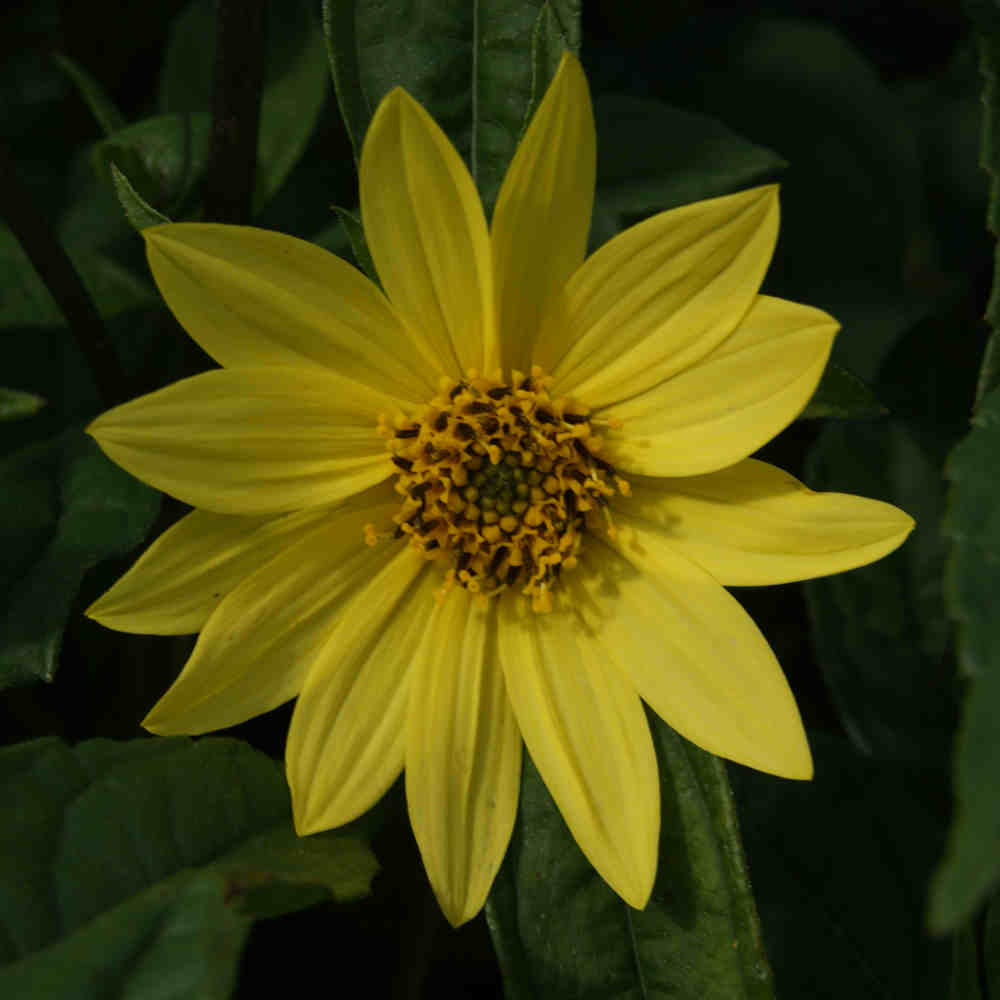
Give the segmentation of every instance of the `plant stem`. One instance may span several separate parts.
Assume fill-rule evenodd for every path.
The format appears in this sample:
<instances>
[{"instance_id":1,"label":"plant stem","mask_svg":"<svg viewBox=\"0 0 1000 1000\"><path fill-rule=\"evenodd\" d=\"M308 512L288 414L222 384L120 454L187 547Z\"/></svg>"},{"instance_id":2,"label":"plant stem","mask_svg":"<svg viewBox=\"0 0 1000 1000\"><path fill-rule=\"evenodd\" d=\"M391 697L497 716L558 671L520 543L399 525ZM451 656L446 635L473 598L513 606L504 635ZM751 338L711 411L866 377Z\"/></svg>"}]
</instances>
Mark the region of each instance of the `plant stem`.
<instances>
[{"instance_id":1,"label":"plant stem","mask_svg":"<svg viewBox=\"0 0 1000 1000\"><path fill-rule=\"evenodd\" d=\"M70 331L84 355L103 403L109 406L125 401L129 395L124 374L103 321L69 257L59 242L46 217L30 192L19 179L12 159L6 146L0 145L0 214L5 220L66 320Z\"/></svg>"},{"instance_id":2,"label":"plant stem","mask_svg":"<svg viewBox=\"0 0 1000 1000\"><path fill-rule=\"evenodd\" d=\"M209 220L234 224L246 224L251 217L255 178L261 95L266 51L266 0L217 0L216 43L210 164L205 189L205 213Z\"/></svg>"}]
</instances>

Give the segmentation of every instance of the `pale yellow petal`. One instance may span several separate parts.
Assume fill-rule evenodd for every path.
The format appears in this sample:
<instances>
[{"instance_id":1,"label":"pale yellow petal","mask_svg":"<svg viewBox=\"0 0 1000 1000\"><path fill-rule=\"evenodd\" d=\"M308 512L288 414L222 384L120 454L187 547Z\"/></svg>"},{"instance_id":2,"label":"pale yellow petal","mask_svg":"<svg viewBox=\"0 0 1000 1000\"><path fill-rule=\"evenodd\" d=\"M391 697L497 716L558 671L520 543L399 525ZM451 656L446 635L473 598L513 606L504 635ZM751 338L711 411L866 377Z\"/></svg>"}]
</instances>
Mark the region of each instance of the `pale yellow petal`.
<instances>
[{"instance_id":1,"label":"pale yellow petal","mask_svg":"<svg viewBox=\"0 0 1000 1000\"><path fill-rule=\"evenodd\" d=\"M621 470L653 476L687 476L709 472L734 464L762 446L795 419L811 397L825 367L838 324L823 311L781 299L760 295L735 331L706 356L682 372L628 400L599 409L596 416L622 422L620 428L607 431L604 457Z\"/></svg>"},{"instance_id":2,"label":"pale yellow petal","mask_svg":"<svg viewBox=\"0 0 1000 1000\"><path fill-rule=\"evenodd\" d=\"M406 712L414 652L426 628L441 576L414 549L398 543L396 556L351 597L323 648L314 661L295 708L286 746L286 762L297 831L304 835L338 827L368 810L384 793L403 769L406 735Z\"/></svg>"},{"instance_id":3,"label":"pale yellow petal","mask_svg":"<svg viewBox=\"0 0 1000 1000\"><path fill-rule=\"evenodd\" d=\"M708 573L672 549L656 531L631 523L618 526L619 536L615 549L591 536L578 572L563 574L578 609L607 656L625 670L642 699L681 735L709 752L782 777L804 779L812 777L811 755L794 698L767 641L737 601Z\"/></svg>"},{"instance_id":4,"label":"pale yellow petal","mask_svg":"<svg viewBox=\"0 0 1000 1000\"><path fill-rule=\"evenodd\" d=\"M507 696L496 647L497 620L495 603L482 609L468 592L456 589L432 610L421 645L415 650L407 718L406 787L409 816L431 885L448 920L456 927L480 911L504 856L514 824L520 783L521 739Z\"/></svg>"},{"instance_id":5,"label":"pale yellow petal","mask_svg":"<svg viewBox=\"0 0 1000 1000\"><path fill-rule=\"evenodd\" d=\"M613 503L615 523L641 523L644 530L656 533L674 549L700 565L724 586L772 585L837 573L878 560L901 545L915 524L902 510L881 501L846 494L813 492L785 471L750 458L733 466L707 475L673 479L632 478L632 497Z\"/></svg>"},{"instance_id":6,"label":"pale yellow petal","mask_svg":"<svg viewBox=\"0 0 1000 1000\"><path fill-rule=\"evenodd\" d=\"M221 365L250 367L320 365L387 395L422 403L437 386L437 371L423 357L379 289L351 265L319 247L293 237L256 228L204 223L180 223L144 229L149 265L166 303L191 336Z\"/></svg>"},{"instance_id":7,"label":"pale yellow petal","mask_svg":"<svg viewBox=\"0 0 1000 1000\"><path fill-rule=\"evenodd\" d=\"M202 630L194 650L178 678L143 721L144 728L161 735L196 734L230 726L267 711L297 695L308 672L352 596L390 561L399 548L391 545L366 546L363 529L365 523L387 524L399 504L383 499L381 503L352 503L332 514L324 523L252 574L223 599Z\"/></svg>"},{"instance_id":8,"label":"pale yellow petal","mask_svg":"<svg viewBox=\"0 0 1000 1000\"><path fill-rule=\"evenodd\" d=\"M655 755L645 715L635 689L620 665L601 654L590 628L575 612L559 609L547 614L535 614L520 596L508 591L500 603L500 650L509 696L528 751L581 850L606 882L632 907L643 908L649 898L656 872L660 796Z\"/></svg>"},{"instance_id":9,"label":"pale yellow petal","mask_svg":"<svg viewBox=\"0 0 1000 1000\"><path fill-rule=\"evenodd\" d=\"M462 375L467 367L490 370L498 364L489 240L480 198L466 167L444 133L423 108L398 87L383 98L373 118L363 144L360 168L360 198L363 225L377 273L393 306L449 375Z\"/></svg>"},{"instance_id":10,"label":"pale yellow petal","mask_svg":"<svg viewBox=\"0 0 1000 1000\"><path fill-rule=\"evenodd\" d=\"M329 508L315 508L282 516L245 517L194 510L153 541L130 570L86 610L86 614L107 627L122 631L146 634L188 634L198 632L224 597L266 562L316 528L329 514Z\"/></svg>"},{"instance_id":11,"label":"pale yellow petal","mask_svg":"<svg viewBox=\"0 0 1000 1000\"><path fill-rule=\"evenodd\" d=\"M379 414L394 415L393 401L321 368L236 368L210 371L184 380L117 407L100 416L87 428L109 457L137 477L193 506L221 513L249 515L272 514L336 502L388 477L394 468L375 427Z\"/></svg>"},{"instance_id":12,"label":"pale yellow petal","mask_svg":"<svg viewBox=\"0 0 1000 1000\"><path fill-rule=\"evenodd\" d=\"M579 61L567 51L509 166L497 200L491 227L500 342L504 367L530 370L532 347L544 315L584 259L594 197L596 162L596 136L588 85Z\"/></svg>"},{"instance_id":13,"label":"pale yellow petal","mask_svg":"<svg viewBox=\"0 0 1000 1000\"><path fill-rule=\"evenodd\" d=\"M779 216L776 186L766 186L669 210L635 225L605 244L578 269L546 323L534 359L556 377L557 387L595 407L620 401L655 386L704 357L736 328L756 297L777 237Z\"/></svg>"}]
</instances>

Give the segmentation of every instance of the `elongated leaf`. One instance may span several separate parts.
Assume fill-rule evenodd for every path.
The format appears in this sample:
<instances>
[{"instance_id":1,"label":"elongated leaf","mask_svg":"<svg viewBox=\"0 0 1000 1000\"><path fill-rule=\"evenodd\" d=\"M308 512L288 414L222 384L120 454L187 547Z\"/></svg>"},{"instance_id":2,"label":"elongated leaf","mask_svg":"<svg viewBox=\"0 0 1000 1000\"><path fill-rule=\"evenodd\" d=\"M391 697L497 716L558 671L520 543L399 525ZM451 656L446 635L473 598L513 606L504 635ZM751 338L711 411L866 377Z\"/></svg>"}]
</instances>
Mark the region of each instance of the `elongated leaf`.
<instances>
[{"instance_id":1,"label":"elongated leaf","mask_svg":"<svg viewBox=\"0 0 1000 1000\"><path fill-rule=\"evenodd\" d=\"M115 190L127 218L134 228L139 231L150 226L170 222L168 218L150 206L138 193L121 170L112 161L110 168Z\"/></svg>"},{"instance_id":2,"label":"elongated leaf","mask_svg":"<svg viewBox=\"0 0 1000 1000\"><path fill-rule=\"evenodd\" d=\"M0 420L14 420L26 418L38 412L45 404L45 399L35 394L12 389L0 388Z\"/></svg>"},{"instance_id":3,"label":"elongated leaf","mask_svg":"<svg viewBox=\"0 0 1000 1000\"><path fill-rule=\"evenodd\" d=\"M450 0L411 8L405 18L391 14L384 0L324 0L324 22L328 51L342 114L357 156L374 107L394 86L402 86L430 111L466 160L487 207L491 207L536 95L549 83L539 75L551 72L554 27L571 50L579 51L579 0L479 0Z\"/></svg>"},{"instance_id":4,"label":"elongated leaf","mask_svg":"<svg viewBox=\"0 0 1000 1000\"><path fill-rule=\"evenodd\" d=\"M848 745L814 731L809 735L817 770L812 782L789 782L744 768L731 768L747 856L779 997L814 1000L900 1000L937 1000L946 995L950 961L949 941L933 941L925 930L922 910L925 883L943 838L939 789L922 768L891 762L873 762L859 757Z\"/></svg>"},{"instance_id":5,"label":"elongated leaf","mask_svg":"<svg viewBox=\"0 0 1000 1000\"><path fill-rule=\"evenodd\" d=\"M51 738L0 750L0 847L5 892L0 900L0 962L0 994L15 1000L28 996L101 998L111 995L154 997L228 996L249 918L299 908L321 898L352 899L367 892L376 867L371 853L357 838L325 834L299 841L292 830L288 792L280 767L238 740L210 738L194 741L183 739L117 741L93 740L71 748ZM286 889L277 909L273 894L261 909L261 889ZM108 984L125 980L129 988L109 995Z\"/></svg>"},{"instance_id":6,"label":"elongated leaf","mask_svg":"<svg viewBox=\"0 0 1000 1000\"><path fill-rule=\"evenodd\" d=\"M268 43L259 128L257 173L254 207L256 212L276 193L302 155L317 122L324 103L329 79L321 31L311 3L301 0L271 0L267 18ZM167 112L208 112L212 106L212 95L215 40L215 4L201 0L193 0L178 15L172 24L160 87L160 106Z\"/></svg>"},{"instance_id":7,"label":"elongated leaf","mask_svg":"<svg viewBox=\"0 0 1000 1000\"><path fill-rule=\"evenodd\" d=\"M0 573L0 687L53 679L63 634L83 573L103 558L127 553L139 543L149 529L159 509L159 494L113 464L82 431L74 429L55 439L14 454L0 463L0 480L5 484L1 496L0 537L5 554Z\"/></svg>"},{"instance_id":8,"label":"elongated leaf","mask_svg":"<svg viewBox=\"0 0 1000 1000\"><path fill-rule=\"evenodd\" d=\"M930 903L930 922L938 930L949 930L966 920L983 901L1000 876L1000 793L997 788L996 763L1000 756L1000 618L996 613L996 596L1000 587L1000 484L995 465L1000 450L1000 386L983 397L970 433L953 451L946 470L952 485L946 531L952 544L946 591L951 613L958 622L959 665L968 680L963 716L955 747L954 770L955 818L945 858L933 882Z\"/></svg>"},{"instance_id":9,"label":"elongated leaf","mask_svg":"<svg viewBox=\"0 0 1000 1000\"><path fill-rule=\"evenodd\" d=\"M743 857L731 795L723 763L686 742L650 713L661 777L662 817L658 875L650 902L644 911L631 910L600 878L581 854L530 760L525 761L518 826L486 912L512 998L545 998L626 996L702 1000L772 1000L774 992Z\"/></svg>"},{"instance_id":10,"label":"elongated leaf","mask_svg":"<svg viewBox=\"0 0 1000 1000\"><path fill-rule=\"evenodd\" d=\"M78 92L106 136L110 135L126 127L127 121L108 96L101 85L81 66L65 54L55 53L52 59L75 86Z\"/></svg>"},{"instance_id":11,"label":"elongated leaf","mask_svg":"<svg viewBox=\"0 0 1000 1000\"><path fill-rule=\"evenodd\" d=\"M359 218L345 209L336 206L335 211L348 238L356 264L370 280L377 282L376 272Z\"/></svg>"},{"instance_id":12,"label":"elongated leaf","mask_svg":"<svg viewBox=\"0 0 1000 1000\"><path fill-rule=\"evenodd\" d=\"M863 381L839 365L830 364L824 372L816 391L798 419L823 418L856 419L871 419L886 415L889 411L878 400L875 394Z\"/></svg>"},{"instance_id":13,"label":"elongated leaf","mask_svg":"<svg viewBox=\"0 0 1000 1000\"><path fill-rule=\"evenodd\" d=\"M900 550L874 564L845 573L808 582L805 586L817 658L842 721L858 750L871 756L923 761L935 767L947 756L954 723L952 664L946 655L951 631L944 612L941 583L945 552L939 527L944 505L944 488L936 456L929 456L918 444L902 421L893 420L872 424L839 424L826 427L814 446L807 465L806 482L812 489L854 493L895 503L916 518L916 529Z\"/></svg>"},{"instance_id":14,"label":"elongated leaf","mask_svg":"<svg viewBox=\"0 0 1000 1000\"><path fill-rule=\"evenodd\" d=\"M983 101L984 111L980 163L990 177L990 189L987 226L995 236L1000 236L1000 94L998 90L998 77L1000 73L1000 11L987 0L966 0L966 9L974 21L980 58L980 71L983 77ZM987 347L980 375L976 399L982 400L1000 381L1000 350L996 332L1000 327L1000 254L995 259L993 287L987 310L987 318L994 332Z\"/></svg>"},{"instance_id":15,"label":"elongated leaf","mask_svg":"<svg viewBox=\"0 0 1000 1000\"><path fill-rule=\"evenodd\" d=\"M110 179L110 166L113 162L126 176L144 201L168 216L176 215L204 174L208 157L210 120L206 113L176 113L148 118L127 127L95 145L91 153L92 164L99 177L105 181Z\"/></svg>"}]
</instances>

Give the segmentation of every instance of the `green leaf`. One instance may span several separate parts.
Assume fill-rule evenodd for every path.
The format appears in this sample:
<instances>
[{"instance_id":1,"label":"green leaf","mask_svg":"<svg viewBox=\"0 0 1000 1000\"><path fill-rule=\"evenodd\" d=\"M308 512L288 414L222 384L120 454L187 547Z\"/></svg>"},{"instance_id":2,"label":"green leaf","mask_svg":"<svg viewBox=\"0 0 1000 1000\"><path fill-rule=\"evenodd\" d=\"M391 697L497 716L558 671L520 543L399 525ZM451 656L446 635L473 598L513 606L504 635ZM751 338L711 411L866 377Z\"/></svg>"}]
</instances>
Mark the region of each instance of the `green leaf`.
<instances>
[{"instance_id":1,"label":"green leaf","mask_svg":"<svg viewBox=\"0 0 1000 1000\"><path fill-rule=\"evenodd\" d=\"M125 175L112 161L110 167L115 190L126 216L133 227L139 231L151 226L171 222L168 218L153 208L138 194Z\"/></svg>"},{"instance_id":2,"label":"green leaf","mask_svg":"<svg viewBox=\"0 0 1000 1000\"><path fill-rule=\"evenodd\" d=\"M65 325L65 318L18 242L8 228L0 226L0 271L4 278L4 292L0 300L0 328L56 327ZM69 256L83 283L92 297L103 319L108 320L126 311L151 305L158 300L152 285L98 250L86 248L69 248Z\"/></svg>"},{"instance_id":3,"label":"green leaf","mask_svg":"<svg viewBox=\"0 0 1000 1000\"><path fill-rule=\"evenodd\" d=\"M731 794L722 762L689 744L648 712L658 757L662 798L662 819L657 880L646 910L632 910L604 882L580 852L531 761L525 758L518 826L488 905L487 915L511 996L543 998L626 996L702 1000L772 1000L774 992L743 857Z\"/></svg>"},{"instance_id":4,"label":"green leaf","mask_svg":"<svg viewBox=\"0 0 1000 1000\"><path fill-rule=\"evenodd\" d=\"M55 53L52 58L55 63L75 86L78 92L106 136L110 135L126 127L127 121L108 96L101 85L81 66L65 54Z\"/></svg>"},{"instance_id":5,"label":"green leaf","mask_svg":"<svg viewBox=\"0 0 1000 1000\"><path fill-rule=\"evenodd\" d=\"M10 389L0 388L0 421L21 419L31 416L39 411L46 403L45 399L33 393Z\"/></svg>"},{"instance_id":6,"label":"green leaf","mask_svg":"<svg viewBox=\"0 0 1000 1000\"><path fill-rule=\"evenodd\" d=\"M304 0L272 0L267 15L267 52L260 114L254 211L258 211L276 193L302 155L322 111L328 85L328 72L322 36L312 5ZM167 112L208 112L212 106L215 35L215 4L201 0L193 0L177 16L172 24L160 87L160 105Z\"/></svg>"},{"instance_id":7,"label":"green leaf","mask_svg":"<svg viewBox=\"0 0 1000 1000\"><path fill-rule=\"evenodd\" d=\"M979 976L979 965L977 944L975 932L972 926L966 924L955 932L952 939L952 956L949 1000L984 1000Z\"/></svg>"},{"instance_id":8,"label":"green leaf","mask_svg":"<svg viewBox=\"0 0 1000 1000\"><path fill-rule=\"evenodd\" d=\"M889 411L878 400L871 388L855 375L837 364L828 364L813 396L798 419L823 418L856 419L872 419L887 415Z\"/></svg>"},{"instance_id":9,"label":"green leaf","mask_svg":"<svg viewBox=\"0 0 1000 1000\"><path fill-rule=\"evenodd\" d=\"M0 479L3 483L0 541L6 556L0 570L0 687L53 679L63 634L84 573L102 559L130 552L145 536L159 511L160 495L108 460L89 437L75 429L52 440L23 450L0 461Z\"/></svg>"},{"instance_id":10,"label":"green leaf","mask_svg":"<svg viewBox=\"0 0 1000 1000\"><path fill-rule=\"evenodd\" d=\"M91 152L92 165L100 179L111 180L111 163L129 178L130 183L145 202L171 217L178 215L207 168L209 149L210 119L206 113L176 113L147 118L113 134L95 145Z\"/></svg>"},{"instance_id":11,"label":"green leaf","mask_svg":"<svg viewBox=\"0 0 1000 1000\"><path fill-rule=\"evenodd\" d=\"M159 884L102 915L58 941L0 970L0 985L7 1000L106 1000L109 996L164 1000L225 1000L233 995L241 952L251 923L226 901L227 880L209 871Z\"/></svg>"},{"instance_id":12,"label":"green leaf","mask_svg":"<svg viewBox=\"0 0 1000 1000\"><path fill-rule=\"evenodd\" d=\"M429 111L465 158L489 212L536 96L546 88L556 39L564 39L568 48L578 53L580 41L580 0L483 0L472 5L465 0L450 0L412 8L404 18L387 12L384 0L324 0L324 28L340 108L357 157L374 108L394 86L402 86Z\"/></svg>"},{"instance_id":13,"label":"green leaf","mask_svg":"<svg viewBox=\"0 0 1000 1000\"><path fill-rule=\"evenodd\" d=\"M71 748L51 738L0 750L0 847L5 892L0 900L0 960L11 964L0 970L0 994L13 1000L28 997L64 998L229 996L249 918L262 915L255 891L285 888L282 912L316 902L318 885L324 898L354 899L368 891L376 866L370 851L355 838L325 834L299 841L292 829L287 788L280 766L249 746L231 739L147 739L124 742L92 740Z\"/></svg>"},{"instance_id":14,"label":"green leaf","mask_svg":"<svg viewBox=\"0 0 1000 1000\"><path fill-rule=\"evenodd\" d=\"M618 217L620 229L641 217L704 199L717 197L773 180L787 164L777 153L752 143L713 118L675 108L660 101L624 96L599 96L594 103L598 140L597 195L603 207Z\"/></svg>"},{"instance_id":15,"label":"green leaf","mask_svg":"<svg viewBox=\"0 0 1000 1000\"><path fill-rule=\"evenodd\" d=\"M950 930L969 918L1000 878L1000 797L996 782L996 763L1000 756L1000 729L996 721L1000 711L1000 620L996 613L996 597L1000 584L1000 481L996 473L996 457L1000 450L1000 386L983 397L969 434L953 451L946 470L952 485L945 531L951 542L951 556L946 582L946 594L951 614L958 623L958 662L967 680L963 716L955 746L954 765L955 816L946 854L931 887L929 920L936 930Z\"/></svg>"},{"instance_id":16,"label":"green leaf","mask_svg":"<svg viewBox=\"0 0 1000 1000\"><path fill-rule=\"evenodd\" d=\"M573 48L571 41L573 29L579 16L579 4L576 9L562 4L559 9L549 0L545 0L537 15L532 36L531 50L532 54L532 76L531 99L525 114L522 130L526 128L543 97L548 84L556 72L563 51ZM565 24L561 19L560 13L569 14L571 21ZM573 50L578 52L579 42Z\"/></svg>"},{"instance_id":17,"label":"green leaf","mask_svg":"<svg viewBox=\"0 0 1000 1000\"><path fill-rule=\"evenodd\" d=\"M844 743L812 730L810 737L817 773L811 782L786 781L746 768L731 768L747 857L779 997L814 1000L899 1000L940 1000L948 987L949 942L930 940L924 927L922 908L926 880L942 841L940 789L921 767L861 759Z\"/></svg>"},{"instance_id":18,"label":"green leaf","mask_svg":"<svg viewBox=\"0 0 1000 1000\"><path fill-rule=\"evenodd\" d=\"M975 25L980 58L980 71L984 79L983 94L984 113L982 127L980 162L990 177L990 191L986 225L995 236L1000 236L1000 100L998 96L998 75L1000 71L1000 12L987 0L966 0L966 8ZM980 375L977 399L981 400L1000 383L1000 350L996 332L1000 325L1000 254L995 253L993 286L986 314L987 319L994 332L987 347Z\"/></svg>"},{"instance_id":19,"label":"green leaf","mask_svg":"<svg viewBox=\"0 0 1000 1000\"><path fill-rule=\"evenodd\" d=\"M834 348L834 360L867 381L873 378L886 352L924 311L923 297L909 293L903 283L904 264L924 236L921 226L923 188L915 138L899 104L868 59L832 26L800 18L759 17L715 13L689 19L649 50L648 62L633 63L629 72L647 81L654 95L683 108L713 116L754 143L773 150L791 165L782 177L782 232L763 291L826 309L843 325Z\"/></svg>"},{"instance_id":20,"label":"green leaf","mask_svg":"<svg viewBox=\"0 0 1000 1000\"><path fill-rule=\"evenodd\" d=\"M985 973L987 996L993 998L1000 996L1000 898L994 897L986 912L983 940L984 969Z\"/></svg>"},{"instance_id":21,"label":"green leaf","mask_svg":"<svg viewBox=\"0 0 1000 1000\"><path fill-rule=\"evenodd\" d=\"M896 419L874 424L836 424L825 427L810 453L804 478L811 488L856 494L895 503L916 518L916 529L898 551L868 566L804 584L817 657L843 725L859 751L877 757L919 760L936 767L947 757L954 724L953 666L946 655L951 633L944 609L941 582L945 553L939 527L944 507L944 489L936 456L927 455L902 421Z\"/></svg>"},{"instance_id":22,"label":"green leaf","mask_svg":"<svg viewBox=\"0 0 1000 1000\"><path fill-rule=\"evenodd\" d=\"M377 274L369 251L360 219L355 215L342 208L334 206L334 210L348 238L356 264L370 280L377 283Z\"/></svg>"}]
</instances>

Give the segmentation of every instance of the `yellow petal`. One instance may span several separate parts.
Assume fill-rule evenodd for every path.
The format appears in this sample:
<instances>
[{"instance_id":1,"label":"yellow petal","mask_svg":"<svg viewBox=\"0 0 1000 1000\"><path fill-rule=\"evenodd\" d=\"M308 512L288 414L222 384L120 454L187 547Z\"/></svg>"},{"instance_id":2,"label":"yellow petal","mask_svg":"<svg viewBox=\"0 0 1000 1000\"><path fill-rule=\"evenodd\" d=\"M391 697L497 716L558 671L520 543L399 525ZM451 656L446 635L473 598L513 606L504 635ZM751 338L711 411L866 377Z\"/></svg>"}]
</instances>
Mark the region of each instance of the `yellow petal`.
<instances>
[{"instance_id":1,"label":"yellow petal","mask_svg":"<svg viewBox=\"0 0 1000 1000\"><path fill-rule=\"evenodd\" d=\"M363 527L367 522L386 523L398 507L395 500L378 504L350 504L330 515L320 526L253 573L223 599L206 624L181 674L143 721L144 728L161 735L197 734L230 726L267 711L297 695L307 673L352 595L391 560L398 549L387 545L372 547L365 545Z\"/></svg>"},{"instance_id":2,"label":"yellow petal","mask_svg":"<svg viewBox=\"0 0 1000 1000\"><path fill-rule=\"evenodd\" d=\"M413 673L407 717L406 787L409 816L431 885L448 920L456 927L480 911L504 856L514 824L520 783L521 740L507 696L496 649L496 607L479 608L471 594L457 589L433 608L420 646L413 656Z\"/></svg>"},{"instance_id":3,"label":"yellow petal","mask_svg":"<svg viewBox=\"0 0 1000 1000\"><path fill-rule=\"evenodd\" d=\"M488 371L498 364L489 241L480 198L466 167L446 136L423 108L406 93L397 87L382 100L373 118L363 145L360 168L360 197L363 224L374 264L391 303L448 374L461 375L469 366Z\"/></svg>"},{"instance_id":4,"label":"yellow petal","mask_svg":"<svg viewBox=\"0 0 1000 1000\"><path fill-rule=\"evenodd\" d=\"M338 827L366 811L382 796L404 767L406 716L413 653L425 630L440 578L420 555L404 546L365 587L358 589L344 609L339 622L316 659L303 686L293 714L286 747L286 762L297 831L304 835Z\"/></svg>"},{"instance_id":5,"label":"yellow petal","mask_svg":"<svg viewBox=\"0 0 1000 1000\"><path fill-rule=\"evenodd\" d=\"M587 81L578 60L567 51L546 93L520 143L501 187L491 226L500 341L504 367L530 370L532 347L544 315L584 259L594 197L596 161L596 135Z\"/></svg>"},{"instance_id":6,"label":"yellow petal","mask_svg":"<svg viewBox=\"0 0 1000 1000\"><path fill-rule=\"evenodd\" d=\"M422 356L380 291L351 265L319 247L293 237L256 228L203 223L181 223L144 229L150 268L166 303L191 336L221 365L249 367L320 365L390 396L423 403L437 387L437 371Z\"/></svg>"},{"instance_id":7,"label":"yellow petal","mask_svg":"<svg viewBox=\"0 0 1000 1000\"><path fill-rule=\"evenodd\" d=\"M888 503L846 494L813 492L789 474L764 462L748 459L733 466L707 475L675 479L631 479L632 496L614 505L616 523L639 524L709 572L721 585L737 586L778 584L841 572L878 560L901 545L915 524L907 514Z\"/></svg>"},{"instance_id":8,"label":"yellow petal","mask_svg":"<svg viewBox=\"0 0 1000 1000\"><path fill-rule=\"evenodd\" d=\"M622 421L620 429L608 431L606 458L622 470L653 476L688 476L713 471L740 461L782 431L801 411L813 393L825 367L838 323L822 311L780 299L760 295L735 331L714 350L687 369L635 397L600 410L597 416Z\"/></svg>"},{"instance_id":9,"label":"yellow petal","mask_svg":"<svg viewBox=\"0 0 1000 1000\"><path fill-rule=\"evenodd\" d=\"M578 396L593 408L616 402L655 386L705 356L734 330L754 300L772 254L778 231L777 187L769 186L676 208L653 217L621 233L588 258L570 280L564 297L546 322L534 359L554 375L560 391Z\"/></svg>"},{"instance_id":10,"label":"yellow petal","mask_svg":"<svg viewBox=\"0 0 1000 1000\"><path fill-rule=\"evenodd\" d=\"M754 768L788 778L807 779L813 774L810 752L794 698L772 651L752 620L730 594L705 571L676 552L656 533L638 522L619 526L619 542L613 549L594 536L584 551L580 572L563 576L578 608L607 656L625 670L642 699L681 735L706 750Z\"/></svg>"},{"instance_id":11,"label":"yellow petal","mask_svg":"<svg viewBox=\"0 0 1000 1000\"><path fill-rule=\"evenodd\" d=\"M317 508L278 517L244 517L194 510L168 529L146 550L132 568L86 610L86 614L107 627L133 633L170 635L197 633L224 597L266 562L316 528L330 513L328 508Z\"/></svg>"},{"instance_id":12,"label":"yellow petal","mask_svg":"<svg viewBox=\"0 0 1000 1000\"><path fill-rule=\"evenodd\" d=\"M383 442L376 434L377 415L395 413L393 402L356 383L319 368L238 368L208 371L109 410L87 427L109 457L138 478L194 506L221 513L251 515L272 514L335 502L387 478L394 471Z\"/></svg>"},{"instance_id":13,"label":"yellow petal","mask_svg":"<svg viewBox=\"0 0 1000 1000\"><path fill-rule=\"evenodd\" d=\"M595 639L578 616L563 609L540 615L533 613L520 596L508 591L500 602L500 650L508 691L527 749L580 848L601 876L631 907L644 908L651 892L656 870L660 796L655 755L645 715L632 683L618 665L599 653Z\"/></svg>"}]
</instances>

